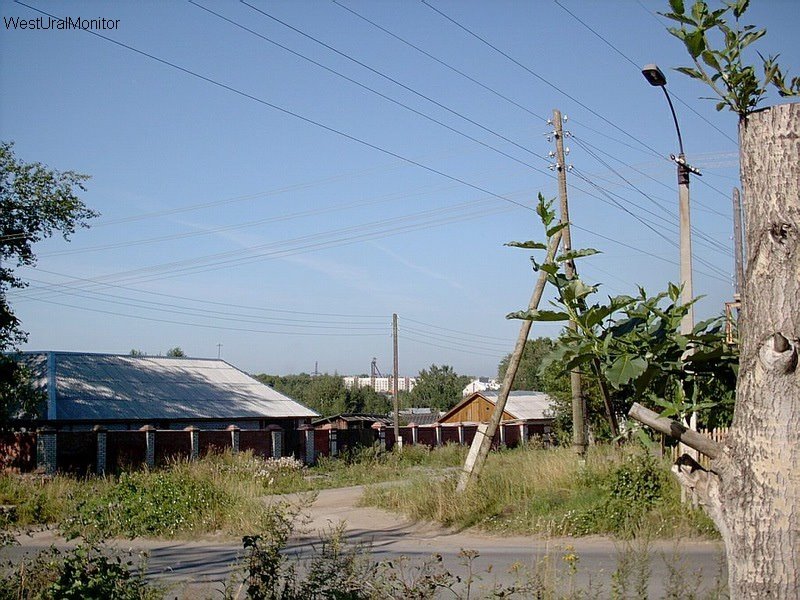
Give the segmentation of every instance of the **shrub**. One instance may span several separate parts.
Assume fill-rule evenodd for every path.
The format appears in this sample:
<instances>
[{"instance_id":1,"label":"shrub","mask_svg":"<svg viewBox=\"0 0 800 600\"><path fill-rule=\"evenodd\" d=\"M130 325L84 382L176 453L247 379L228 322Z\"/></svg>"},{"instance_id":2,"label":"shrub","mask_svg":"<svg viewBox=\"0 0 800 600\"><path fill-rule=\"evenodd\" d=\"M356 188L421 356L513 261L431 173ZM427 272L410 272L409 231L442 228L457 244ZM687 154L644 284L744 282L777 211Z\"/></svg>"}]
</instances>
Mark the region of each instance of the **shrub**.
<instances>
[{"instance_id":1,"label":"shrub","mask_svg":"<svg viewBox=\"0 0 800 600\"><path fill-rule=\"evenodd\" d=\"M146 565L143 557L136 567L129 556L114 554L106 548L91 544L81 544L72 550L63 553L53 547L29 559L24 559L0 580L0 600L52 599L67 600L154 600L163 597L163 590L151 586L145 581Z\"/></svg>"}]
</instances>

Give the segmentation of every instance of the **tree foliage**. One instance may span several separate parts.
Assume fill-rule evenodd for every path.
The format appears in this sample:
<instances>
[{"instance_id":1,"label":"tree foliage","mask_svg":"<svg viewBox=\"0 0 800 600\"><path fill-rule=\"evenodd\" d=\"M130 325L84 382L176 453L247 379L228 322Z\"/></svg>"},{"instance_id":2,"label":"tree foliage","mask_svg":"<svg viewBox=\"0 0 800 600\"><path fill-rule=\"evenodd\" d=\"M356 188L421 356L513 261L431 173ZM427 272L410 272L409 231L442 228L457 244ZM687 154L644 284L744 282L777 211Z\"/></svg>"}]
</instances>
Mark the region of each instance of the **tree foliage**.
<instances>
[{"instance_id":1,"label":"tree foliage","mask_svg":"<svg viewBox=\"0 0 800 600\"><path fill-rule=\"evenodd\" d=\"M166 357L179 358L186 357L186 355L182 348L178 346L169 349L166 353ZM134 355L133 352L132 350L132 355Z\"/></svg>"},{"instance_id":2,"label":"tree foliage","mask_svg":"<svg viewBox=\"0 0 800 600\"><path fill-rule=\"evenodd\" d=\"M345 385L343 377L336 375L326 375L312 376L303 372L302 374L282 376L262 374L256 375L256 379L283 393L324 416L329 416L342 413L352 413L356 412L387 415L391 408L391 404L387 397L376 392L370 387L348 389Z\"/></svg>"},{"instance_id":3,"label":"tree foliage","mask_svg":"<svg viewBox=\"0 0 800 600\"><path fill-rule=\"evenodd\" d=\"M574 322L577 328L564 328L554 348L542 362L540 374L555 363L565 374L576 367L609 386L609 401L616 414L626 413L633 400L662 407L664 416L679 415L697 412L709 419L729 418L735 386L738 358L736 350L725 343L721 317L698 323L691 334L679 334L680 323L689 306L679 304L680 288L670 283L666 292L650 297L642 287L636 296L614 296L603 302L593 300L600 286L585 283L580 277L568 278L563 270L564 262L577 256L593 254L594 250L577 250L569 256L562 255L550 263L540 264L533 259L534 269L545 271L548 283L555 289L556 297L552 302L553 310L528 310L511 313L507 317L534 320ZM550 205L540 194L538 212L548 233L556 217Z\"/></svg>"},{"instance_id":4,"label":"tree foliage","mask_svg":"<svg viewBox=\"0 0 800 600\"><path fill-rule=\"evenodd\" d=\"M677 71L706 83L717 96L716 110L728 108L743 118L755 109L767 93L771 84L781 96L800 96L800 77L788 78L777 63L778 56L761 57L762 75L758 75L754 66L746 63L744 59L745 49L765 35L767 29L757 29L752 25L740 25L740 19L749 6L749 0L737 0L726 2L722 8L711 11L704 0L697 0L688 11L683 0L669 0L671 11L661 14L680 25L668 28L669 32L683 42L694 63L694 67L677 67ZM733 16L733 23L728 19Z\"/></svg>"},{"instance_id":5,"label":"tree foliage","mask_svg":"<svg viewBox=\"0 0 800 600\"><path fill-rule=\"evenodd\" d=\"M40 407L46 399L42 391L37 389L32 385L30 370L13 356L0 354L0 430L12 428L14 421L35 419L38 415Z\"/></svg>"},{"instance_id":6,"label":"tree foliage","mask_svg":"<svg viewBox=\"0 0 800 600\"><path fill-rule=\"evenodd\" d=\"M446 365L439 366L432 364L429 369L424 369L419 372L415 385L409 396L409 401L416 407L428 407L437 411L445 411L451 408L462 399L462 392L465 386L473 379L469 376L461 376L456 373L452 366Z\"/></svg>"},{"instance_id":7,"label":"tree foliage","mask_svg":"<svg viewBox=\"0 0 800 600\"><path fill-rule=\"evenodd\" d=\"M24 342L28 337L7 301L7 293L10 289L27 287L27 283L16 275L14 271L18 266L35 266L36 258L32 245L59 232L66 240L79 227L85 227L88 220L98 214L88 208L76 195L76 190L85 191L84 182L90 177L73 171L61 172L49 169L40 163L26 163L18 160L14 154L12 143L0 142L0 351L11 349Z\"/></svg>"},{"instance_id":8,"label":"tree foliage","mask_svg":"<svg viewBox=\"0 0 800 600\"><path fill-rule=\"evenodd\" d=\"M66 240L79 227L86 226L86 222L97 214L86 207L76 194L76 190L85 191L83 184L89 176L70 171L61 172L49 169L40 163L25 163L15 157L12 143L0 142L0 352L11 350L27 340L27 335L9 303L7 295L10 290L24 288L28 284L15 274L15 268L36 265L36 256L33 250L34 244L59 232ZM7 427L11 418L35 418L42 395L32 387L28 370L11 356L0 356L0 427Z\"/></svg>"}]
</instances>

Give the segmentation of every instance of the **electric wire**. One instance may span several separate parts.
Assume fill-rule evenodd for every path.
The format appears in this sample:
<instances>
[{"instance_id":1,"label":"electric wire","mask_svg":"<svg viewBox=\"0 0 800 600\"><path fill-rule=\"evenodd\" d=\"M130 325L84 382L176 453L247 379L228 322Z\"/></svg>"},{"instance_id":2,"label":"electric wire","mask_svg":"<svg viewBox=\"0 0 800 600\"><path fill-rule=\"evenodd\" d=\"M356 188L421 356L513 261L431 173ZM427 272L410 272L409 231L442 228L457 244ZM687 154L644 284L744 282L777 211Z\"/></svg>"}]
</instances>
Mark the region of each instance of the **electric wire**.
<instances>
[{"instance_id":1,"label":"electric wire","mask_svg":"<svg viewBox=\"0 0 800 600\"><path fill-rule=\"evenodd\" d=\"M629 63L635 67L637 71L641 71L641 66L634 61L620 50L612 43L562 4L557 0L553 0L556 5L566 12L620 56ZM738 142L696 110L679 96L674 93L670 94L703 121L733 143L738 145Z\"/></svg>"},{"instance_id":2,"label":"electric wire","mask_svg":"<svg viewBox=\"0 0 800 600\"><path fill-rule=\"evenodd\" d=\"M556 85L544 77L540 75L501 49L456 20L434 6L427 0L421 0L423 4L468 34L494 50L549 87L571 100L627 137L641 145L657 156L661 157L661 154L654 148L611 121L590 107Z\"/></svg>"},{"instance_id":3,"label":"electric wire","mask_svg":"<svg viewBox=\"0 0 800 600\"><path fill-rule=\"evenodd\" d=\"M288 109L201 74L188 68L179 65L89 29L85 32L123 48L194 77L220 88L263 105L334 134L380 152L427 171L494 197L518 206L527 210L534 210L529 206L495 193L460 178L448 174L415 160L403 156L392 151L327 125ZM608 237L586 230L592 234L627 248L655 257L656 255ZM43 15L57 19L54 15L18 0L17 3ZM659 257L657 258L666 262L673 262ZM621 129L627 136L632 137L628 133Z\"/></svg>"},{"instance_id":4,"label":"electric wire","mask_svg":"<svg viewBox=\"0 0 800 600\"><path fill-rule=\"evenodd\" d=\"M329 50L383 78L450 113L520 149L538 158L544 158L525 146L453 109L443 104L423 93L347 54L294 26L250 4L245 0L240 0L241 3L255 11ZM381 93L289 49L292 53L302 57L325 69L343 77L349 81L413 112L471 140L530 167L535 170L537 169L477 139L451 127L431 117ZM224 17L220 17L253 33L252 31ZM271 42L273 41L255 32L256 35ZM192 0L187 0L191 3L200 6ZM540 170L544 174L550 176L546 171Z\"/></svg>"},{"instance_id":5,"label":"electric wire","mask_svg":"<svg viewBox=\"0 0 800 600\"><path fill-rule=\"evenodd\" d=\"M628 186L636 191L665 212L671 216L677 216L673 212L667 209L652 197L631 182L615 169L582 143L581 140L574 140L591 156L600 163L625 182ZM697 236L705 240L719 251L727 255L732 256L731 250L718 242L706 234L695 227L691 228L696 232Z\"/></svg>"},{"instance_id":6,"label":"electric wire","mask_svg":"<svg viewBox=\"0 0 800 600\"><path fill-rule=\"evenodd\" d=\"M450 346L439 344L424 340L405 334L398 332L398 338L404 340L437 348L479 356L487 357L496 359L501 357L508 352L487 353L474 351L459 347Z\"/></svg>"},{"instance_id":7,"label":"electric wire","mask_svg":"<svg viewBox=\"0 0 800 600\"><path fill-rule=\"evenodd\" d=\"M103 314L130 318L174 325L182 325L209 329L278 335L307 336L317 337L321 336L330 337L384 337L386 333L353 333L303 332L289 331L291 332L258 329L223 326L165 319L105 310L94 307L90 307L79 305L74 305L56 301L37 298L32 298L37 302L91 312L95 314Z\"/></svg>"},{"instance_id":8,"label":"electric wire","mask_svg":"<svg viewBox=\"0 0 800 600\"><path fill-rule=\"evenodd\" d=\"M578 137L573 134L572 138L578 143L593 149L594 151L604 155L629 168L637 173L670 191L674 191L674 189L662 181L627 163L610 153L605 151L584 139ZM700 209L727 219L731 221L731 216L717 210L711 207L702 201L695 199L693 203L703 208ZM721 192L717 190L719 194L725 196ZM702 181L697 179L694 181Z\"/></svg>"}]
</instances>

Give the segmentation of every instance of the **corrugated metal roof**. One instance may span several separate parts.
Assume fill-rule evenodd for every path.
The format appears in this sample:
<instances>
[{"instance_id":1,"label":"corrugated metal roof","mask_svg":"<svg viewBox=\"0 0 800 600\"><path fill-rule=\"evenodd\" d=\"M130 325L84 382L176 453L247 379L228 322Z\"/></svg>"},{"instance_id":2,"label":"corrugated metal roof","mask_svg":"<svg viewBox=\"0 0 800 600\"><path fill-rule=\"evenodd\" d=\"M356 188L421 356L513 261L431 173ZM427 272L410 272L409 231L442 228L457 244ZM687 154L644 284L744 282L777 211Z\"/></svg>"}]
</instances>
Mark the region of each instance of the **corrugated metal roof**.
<instances>
[{"instance_id":1,"label":"corrugated metal roof","mask_svg":"<svg viewBox=\"0 0 800 600\"><path fill-rule=\"evenodd\" d=\"M542 392L532 391L513 391L509 393L506 405L505 411L511 415L516 419L525 420L552 419L551 408L552 400L548 395ZM500 391L480 391L480 395L487 399L491 403L496 404Z\"/></svg>"},{"instance_id":2,"label":"corrugated metal roof","mask_svg":"<svg viewBox=\"0 0 800 600\"><path fill-rule=\"evenodd\" d=\"M55 352L56 420L67 420L220 419L317 417L317 413L258 381L223 360L158 357L139 357L120 355ZM38 381L46 385L47 379L45 353L25 353L25 360L36 372Z\"/></svg>"}]
</instances>

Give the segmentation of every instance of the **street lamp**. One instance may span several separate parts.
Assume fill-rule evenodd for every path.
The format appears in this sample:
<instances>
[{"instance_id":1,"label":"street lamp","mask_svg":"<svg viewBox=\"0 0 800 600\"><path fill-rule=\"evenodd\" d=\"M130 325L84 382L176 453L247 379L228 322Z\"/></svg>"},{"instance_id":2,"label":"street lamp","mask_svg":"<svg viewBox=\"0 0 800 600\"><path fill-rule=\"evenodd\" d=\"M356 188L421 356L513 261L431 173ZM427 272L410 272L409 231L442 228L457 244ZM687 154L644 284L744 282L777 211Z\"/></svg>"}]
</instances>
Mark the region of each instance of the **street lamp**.
<instances>
[{"instance_id":1,"label":"street lamp","mask_svg":"<svg viewBox=\"0 0 800 600\"><path fill-rule=\"evenodd\" d=\"M701 175L699 171L688 164L685 160L682 138L674 107L666 87L666 77L656 64L648 64L642 69L642 73L651 86L662 88L668 103L677 133L679 148L678 156L670 155L670 159L676 163L677 169L679 192L680 244L680 277L682 286L681 301L683 305L689 305L693 297L692 271L691 230L689 195L689 177L690 173ZM685 335L691 333L694 326L693 308L690 304L688 311L681 321L680 332Z\"/></svg>"}]
</instances>

